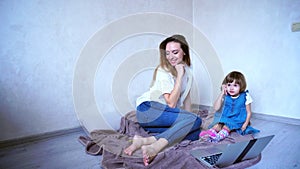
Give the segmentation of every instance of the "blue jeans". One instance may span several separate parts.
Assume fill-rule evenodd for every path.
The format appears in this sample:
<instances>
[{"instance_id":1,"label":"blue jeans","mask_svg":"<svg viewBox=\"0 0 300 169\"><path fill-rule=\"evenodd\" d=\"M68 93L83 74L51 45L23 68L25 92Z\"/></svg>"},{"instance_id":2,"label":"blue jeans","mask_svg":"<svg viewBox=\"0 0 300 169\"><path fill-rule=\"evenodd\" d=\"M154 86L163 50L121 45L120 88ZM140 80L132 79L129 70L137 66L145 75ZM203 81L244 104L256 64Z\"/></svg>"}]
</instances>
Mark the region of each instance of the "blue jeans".
<instances>
[{"instance_id":1,"label":"blue jeans","mask_svg":"<svg viewBox=\"0 0 300 169\"><path fill-rule=\"evenodd\" d=\"M158 133L154 136L156 139L163 138L167 139L170 145L180 141L188 139L193 141L199 139L200 128L202 121L196 114L177 108L172 108L166 105L156 102L151 101L147 101L140 104L137 108L136 116L139 123L145 130L151 133Z\"/></svg>"}]
</instances>

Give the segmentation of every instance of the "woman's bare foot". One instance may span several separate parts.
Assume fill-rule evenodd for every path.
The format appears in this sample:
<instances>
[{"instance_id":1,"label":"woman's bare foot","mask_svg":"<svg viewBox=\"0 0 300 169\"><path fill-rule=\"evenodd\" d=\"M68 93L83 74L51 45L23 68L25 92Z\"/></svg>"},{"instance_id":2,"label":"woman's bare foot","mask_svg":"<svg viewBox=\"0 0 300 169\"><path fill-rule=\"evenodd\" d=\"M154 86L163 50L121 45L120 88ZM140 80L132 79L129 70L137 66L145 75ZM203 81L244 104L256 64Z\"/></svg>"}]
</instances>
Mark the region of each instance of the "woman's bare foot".
<instances>
[{"instance_id":1,"label":"woman's bare foot","mask_svg":"<svg viewBox=\"0 0 300 169\"><path fill-rule=\"evenodd\" d=\"M155 137L151 136L152 137L144 137L136 135L133 138L133 143L128 147L124 150L124 153L131 156L134 151L140 148L144 145L148 145L154 143L156 141Z\"/></svg>"},{"instance_id":2,"label":"woman's bare foot","mask_svg":"<svg viewBox=\"0 0 300 169\"><path fill-rule=\"evenodd\" d=\"M159 152L163 149L168 145L168 141L165 139L162 138L153 143L149 145L142 146L143 158L144 165L147 166L152 162Z\"/></svg>"},{"instance_id":3,"label":"woman's bare foot","mask_svg":"<svg viewBox=\"0 0 300 169\"><path fill-rule=\"evenodd\" d=\"M144 165L147 166L150 164L159 152L159 151L156 150L153 146L154 145L145 145L147 146L142 146L143 158Z\"/></svg>"}]
</instances>

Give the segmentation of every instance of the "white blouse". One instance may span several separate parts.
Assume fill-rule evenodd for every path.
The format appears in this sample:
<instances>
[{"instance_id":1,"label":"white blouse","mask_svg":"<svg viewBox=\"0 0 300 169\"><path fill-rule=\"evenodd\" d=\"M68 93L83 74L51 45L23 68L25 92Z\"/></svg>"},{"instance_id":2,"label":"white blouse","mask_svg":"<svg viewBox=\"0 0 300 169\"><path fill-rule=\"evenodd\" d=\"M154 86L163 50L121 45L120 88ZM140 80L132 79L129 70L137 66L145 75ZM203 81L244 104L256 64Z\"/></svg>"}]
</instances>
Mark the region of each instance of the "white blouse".
<instances>
[{"instance_id":1,"label":"white blouse","mask_svg":"<svg viewBox=\"0 0 300 169\"><path fill-rule=\"evenodd\" d=\"M169 72L168 72L160 67L159 67L157 71L156 78L154 82L149 91L145 92L142 96L138 97L136 101L136 106L137 106L146 101L155 101L163 104L167 104L165 100L163 95L166 93L171 93L174 87L176 78ZM187 94L184 95L184 93L189 91L190 90L190 86L188 86L188 83L189 79L192 80L190 72L190 68L187 66L185 66L185 72L189 72L184 74L182 81L181 88L181 94L179 99L177 103L177 107L181 107L183 105L183 101L184 101Z\"/></svg>"}]
</instances>

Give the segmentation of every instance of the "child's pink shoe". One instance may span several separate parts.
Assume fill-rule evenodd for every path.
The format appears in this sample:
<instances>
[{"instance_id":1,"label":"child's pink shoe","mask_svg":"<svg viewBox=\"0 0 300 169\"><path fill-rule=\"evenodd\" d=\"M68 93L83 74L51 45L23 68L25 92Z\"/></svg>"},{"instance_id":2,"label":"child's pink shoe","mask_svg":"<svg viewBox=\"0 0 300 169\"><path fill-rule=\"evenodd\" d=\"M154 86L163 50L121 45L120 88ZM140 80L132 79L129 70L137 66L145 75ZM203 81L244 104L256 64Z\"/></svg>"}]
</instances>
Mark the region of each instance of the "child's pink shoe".
<instances>
[{"instance_id":1,"label":"child's pink shoe","mask_svg":"<svg viewBox=\"0 0 300 169\"><path fill-rule=\"evenodd\" d=\"M202 131L199 135L199 137L204 138L208 138L208 137L212 138L216 137L216 134L213 129L208 129L210 130Z\"/></svg>"},{"instance_id":2,"label":"child's pink shoe","mask_svg":"<svg viewBox=\"0 0 300 169\"><path fill-rule=\"evenodd\" d=\"M209 136L208 130L206 131L201 131L199 135L199 137L204 137Z\"/></svg>"}]
</instances>

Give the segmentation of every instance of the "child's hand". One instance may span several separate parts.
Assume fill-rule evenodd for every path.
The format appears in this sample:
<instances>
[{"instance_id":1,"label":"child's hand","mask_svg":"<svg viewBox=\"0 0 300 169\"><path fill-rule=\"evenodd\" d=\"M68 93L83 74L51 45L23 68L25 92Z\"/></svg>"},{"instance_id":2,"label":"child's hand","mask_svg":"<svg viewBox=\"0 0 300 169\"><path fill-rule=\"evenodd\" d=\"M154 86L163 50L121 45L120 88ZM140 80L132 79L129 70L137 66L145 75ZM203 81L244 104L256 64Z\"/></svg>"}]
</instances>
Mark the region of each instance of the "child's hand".
<instances>
[{"instance_id":1,"label":"child's hand","mask_svg":"<svg viewBox=\"0 0 300 169\"><path fill-rule=\"evenodd\" d=\"M247 124L243 124L242 128L240 129L243 131L245 131L247 127Z\"/></svg>"},{"instance_id":2,"label":"child's hand","mask_svg":"<svg viewBox=\"0 0 300 169\"><path fill-rule=\"evenodd\" d=\"M227 85L223 84L221 87L221 93L225 95L227 95L227 90L226 92L227 88Z\"/></svg>"}]
</instances>

